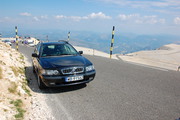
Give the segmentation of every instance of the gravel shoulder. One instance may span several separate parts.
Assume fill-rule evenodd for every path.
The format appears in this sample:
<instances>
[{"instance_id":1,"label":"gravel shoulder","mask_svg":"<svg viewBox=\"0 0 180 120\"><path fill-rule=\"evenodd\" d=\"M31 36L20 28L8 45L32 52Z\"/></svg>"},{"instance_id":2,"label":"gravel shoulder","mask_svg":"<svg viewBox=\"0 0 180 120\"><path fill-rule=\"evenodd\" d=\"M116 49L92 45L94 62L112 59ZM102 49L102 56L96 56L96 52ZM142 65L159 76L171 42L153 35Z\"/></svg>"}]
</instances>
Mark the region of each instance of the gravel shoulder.
<instances>
[{"instance_id":1,"label":"gravel shoulder","mask_svg":"<svg viewBox=\"0 0 180 120\"><path fill-rule=\"evenodd\" d=\"M31 90L32 95L31 100L32 101L30 107L29 113L30 113L27 118L27 120L54 120L54 118L51 112L51 109L49 109L48 104L47 106L46 99L47 99L45 94L38 88L37 83L36 77L34 73L32 72L33 70L32 71L32 66L28 61L27 59L26 61L26 78L28 79L29 83L28 85Z\"/></svg>"}]
</instances>

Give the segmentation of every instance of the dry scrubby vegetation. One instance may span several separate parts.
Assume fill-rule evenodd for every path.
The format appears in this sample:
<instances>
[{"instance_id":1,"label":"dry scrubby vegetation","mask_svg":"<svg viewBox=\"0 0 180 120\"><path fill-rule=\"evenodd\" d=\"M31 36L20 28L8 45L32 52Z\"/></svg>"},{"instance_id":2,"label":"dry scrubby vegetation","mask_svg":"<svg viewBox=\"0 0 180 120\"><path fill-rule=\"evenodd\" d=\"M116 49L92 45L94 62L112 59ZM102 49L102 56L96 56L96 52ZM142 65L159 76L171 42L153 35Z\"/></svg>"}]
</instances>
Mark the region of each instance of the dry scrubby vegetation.
<instances>
[{"instance_id":1,"label":"dry scrubby vegetation","mask_svg":"<svg viewBox=\"0 0 180 120\"><path fill-rule=\"evenodd\" d=\"M4 78L1 76L3 76L2 73L2 68L0 66L0 79Z\"/></svg>"},{"instance_id":2,"label":"dry scrubby vegetation","mask_svg":"<svg viewBox=\"0 0 180 120\"><path fill-rule=\"evenodd\" d=\"M30 90L27 85L28 83L25 74L25 67L24 56L13 49L11 49L11 47L1 42L0 43L0 89L1 87L0 92L0 118L1 120L12 119L10 120L16 119L21 120L25 118L25 114L27 114L27 109L28 109L31 101L30 98L31 95Z\"/></svg>"}]
</instances>

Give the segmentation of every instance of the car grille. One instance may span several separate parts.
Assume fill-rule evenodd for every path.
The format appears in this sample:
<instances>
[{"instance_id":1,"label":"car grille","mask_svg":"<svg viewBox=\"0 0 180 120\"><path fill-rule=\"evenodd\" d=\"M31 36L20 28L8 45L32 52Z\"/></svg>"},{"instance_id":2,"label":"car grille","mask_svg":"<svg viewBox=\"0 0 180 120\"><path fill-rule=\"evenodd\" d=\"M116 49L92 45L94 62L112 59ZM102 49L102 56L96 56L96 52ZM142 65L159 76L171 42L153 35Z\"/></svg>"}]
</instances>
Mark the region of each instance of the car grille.
<instances>
[{"instance_id":1,"label":"car grille","mask_svg":"<svg viewBox=\"0 0 180 120\"><path fill-rule=\"evenodd\" d=\"M66 75L67 74L75 74L84 72L84 67L71 67L69 68L65 68L61 70L62 74Z\"/></svg>"}]
</instances>

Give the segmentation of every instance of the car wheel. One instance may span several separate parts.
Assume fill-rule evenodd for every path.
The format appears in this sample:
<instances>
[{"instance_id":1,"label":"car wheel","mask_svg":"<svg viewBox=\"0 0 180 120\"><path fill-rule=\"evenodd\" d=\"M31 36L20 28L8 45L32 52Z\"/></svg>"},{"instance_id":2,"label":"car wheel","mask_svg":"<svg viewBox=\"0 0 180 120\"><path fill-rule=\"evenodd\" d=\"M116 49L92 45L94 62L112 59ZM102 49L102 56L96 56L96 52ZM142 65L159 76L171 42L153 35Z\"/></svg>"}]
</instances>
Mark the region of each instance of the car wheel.
<instances>
[{"instance_id":1,"label":"car wheel","mask_svg":"<svg viewBox=\"0 0 180 120\"><path fill-rule=\"evenodd\" d=\"M37 81L38 83L38 87L41 89L45 89L46 87L46 86L42 81L42 80L38 75L37 79L38 77Z\"/></svg>"}]
</instances>

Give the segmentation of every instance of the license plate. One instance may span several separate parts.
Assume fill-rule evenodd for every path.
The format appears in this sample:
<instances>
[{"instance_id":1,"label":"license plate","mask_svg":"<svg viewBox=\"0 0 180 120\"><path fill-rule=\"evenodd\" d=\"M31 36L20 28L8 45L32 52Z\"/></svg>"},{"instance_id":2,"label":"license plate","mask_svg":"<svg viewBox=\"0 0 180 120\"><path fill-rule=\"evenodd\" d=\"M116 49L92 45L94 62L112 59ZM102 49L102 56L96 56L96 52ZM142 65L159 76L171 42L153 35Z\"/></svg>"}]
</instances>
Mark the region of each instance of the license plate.
<instances>
[{"instance_id":1,"label":"license plate","mask_svg":"<svg viewBox=\"0 0 180 120\"><path fill-rule=\"evenodd\" d=\"M64 80L67 82L71 82L74 81L83 80L85 78L82 76L74 76L72 77L68 77Z\"/></svg>"}]
</instances>

